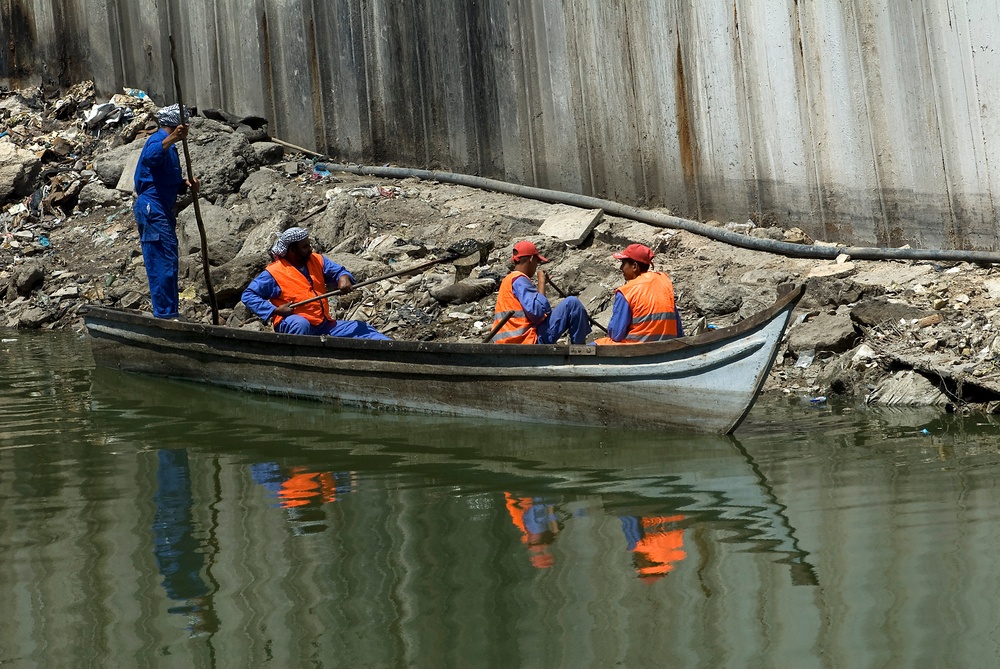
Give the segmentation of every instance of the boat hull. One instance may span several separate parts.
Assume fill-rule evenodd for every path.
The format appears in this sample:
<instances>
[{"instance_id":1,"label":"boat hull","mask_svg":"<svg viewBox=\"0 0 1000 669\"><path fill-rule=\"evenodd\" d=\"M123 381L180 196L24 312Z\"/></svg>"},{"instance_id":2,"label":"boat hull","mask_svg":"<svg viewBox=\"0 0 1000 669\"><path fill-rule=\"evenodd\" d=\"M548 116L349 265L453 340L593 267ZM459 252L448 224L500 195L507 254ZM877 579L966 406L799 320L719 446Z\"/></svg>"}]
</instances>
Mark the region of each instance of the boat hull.
<instances>
[{"instance_id":1,"label":"boat hull","mask_svg":"<svg viewBox=\"0 0 1000 669\"><path fill-rule=\"evenodd\" d=\"M669 427L704 432L733 432L749 411L771 367L783 333L803 289L795 288L769 309L736 326L702 335L652 344L604 347L553 345L511 346L451 343L355 340L285 335L154 319L149 316L91 307L85 317L97 365L116 369L207 383L243 390L330 401L353 406L553 423L612 426L636 429Z\"/></svg>"}]
</instances>

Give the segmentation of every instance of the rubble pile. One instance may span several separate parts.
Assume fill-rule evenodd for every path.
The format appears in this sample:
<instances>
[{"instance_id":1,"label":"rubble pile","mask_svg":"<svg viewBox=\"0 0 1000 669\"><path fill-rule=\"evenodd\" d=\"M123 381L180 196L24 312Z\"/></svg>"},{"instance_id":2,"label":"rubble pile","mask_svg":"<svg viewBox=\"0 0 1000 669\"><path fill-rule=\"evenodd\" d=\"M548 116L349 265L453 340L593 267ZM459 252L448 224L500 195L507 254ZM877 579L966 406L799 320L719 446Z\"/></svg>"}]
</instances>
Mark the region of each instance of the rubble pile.
<instances>
[{"instance_id":1,"label":"rubble pile","mask_svg":"<svg viewBox=\"0 0 1000 669\"><path fill-rule=\"evenodd\" d=\"M671 273L686 333L729 326L772 304L782 283L806 283L807 293L796 312L764 391L805 396L819 402L833 394L886 404L926 404L953 410L1000 408L1000 371L995 362L1000 351L1000 277L994 268L962 263L795 259L737 248L682 231L668 230L592 211L419 179L387 180L333 172L322 161L286 150L284 143L268 138L265 119L205 110L191 119L190 153L201 186L200 207L206 233L211 280L224 322L233 327L265 329L239 301L243 289L270 259L267 252L279 232L295 224L310 228L316 248L351 271L360 282L440 258L459 240L474 239L479 253L371 284L331 303L338 318L366 320L395 339L482 342L492 324L497 285L507 271L512 242L529 238L552 262L544 267L563 291L577 295L597 321L606 325L621 274L611 252L630 243L644 243L656 251L656 268ZM80 310L89 304L149 312L148 288L131 206L131 173L145 137L155 128L155 104L141 91L129 89L105 102L95 100L92 82L84 82L60 97L48 98L38 89L0 94L0 327L84 330ZM211 322L196 219L189 199L179 203L181 310L186 319ZM750 222L711 223L741 234L818 245L799 229Z\"/></svg>"}]
</instances>

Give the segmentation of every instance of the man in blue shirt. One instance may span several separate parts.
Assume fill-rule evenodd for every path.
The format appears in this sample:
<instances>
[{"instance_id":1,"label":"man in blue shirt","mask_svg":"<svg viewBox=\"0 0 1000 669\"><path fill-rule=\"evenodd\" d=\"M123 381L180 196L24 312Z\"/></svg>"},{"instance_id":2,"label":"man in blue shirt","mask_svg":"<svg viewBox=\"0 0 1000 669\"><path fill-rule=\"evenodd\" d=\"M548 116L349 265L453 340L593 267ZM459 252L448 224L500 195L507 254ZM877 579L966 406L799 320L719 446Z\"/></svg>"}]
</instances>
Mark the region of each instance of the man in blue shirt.
<instances>
[{"instance_id":1,"label":"man in blue shirt","mask_svg":"<svg viewBox=\"0 0 1000 669\"><path fill-rule=\"evenodd\" d=\"M566 332L572 344L583 344L591 329L586 310L578 298L570 296L564 299L553 309L545 295L545 273L538 268L541 263L549 262L547 258L539 254L535 245L529 241L521 241L514 245L511 261L515 267L500 284L495 310L495 322L501 322L507 314L511 314L494 338L494 344L553 344ZM538 278L538 288L531 280L537 272Z\"/></svg>"},{"instance_id":2,"label":"man in blue shirt","mask_svg":"<svg viewBox=\"0 0 1000 669\"><path fill-rule=\"evenodd\" d=\"M242 295L242 302L264 322L272 321L275 329L278 333L386 340L390 339L367 323L354 320L337 321L331 316L327 299L323 298L292 308L291 304L323 295L331 285L346 293L352 289L354 278L346 268L313 251L305 229L294 227L283 232L271 250L274 261L252 281Z\"/></svg>"},{"instance_id":3,"label":"man in blue shirt","mask_svg":"<svg viewBox=\"0 0 1000 669\"><path fill-rule=\"evenodd\" d=\"M176 104L161 109L157 114L159 129L147 139L140 155L134 178L136 200L133 209L138 228L154 317L172 319L179 317L178 264L178 243L174 210L178 195L190 187L196 192L198 188L198 180L192 177L188 181L183 178L176 144L188 136L188 126L181 123L180 107Z\"/></svg>"}]
</instances>

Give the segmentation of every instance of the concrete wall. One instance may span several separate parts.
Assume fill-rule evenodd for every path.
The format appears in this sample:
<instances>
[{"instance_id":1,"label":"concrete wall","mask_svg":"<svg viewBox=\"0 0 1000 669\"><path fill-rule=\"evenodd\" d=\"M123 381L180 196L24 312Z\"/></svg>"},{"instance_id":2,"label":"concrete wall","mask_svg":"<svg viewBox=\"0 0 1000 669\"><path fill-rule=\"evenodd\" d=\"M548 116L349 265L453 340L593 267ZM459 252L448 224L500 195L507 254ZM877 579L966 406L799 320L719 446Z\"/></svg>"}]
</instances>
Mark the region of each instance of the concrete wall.
<instances>
[{"instance_id":1,"label":"concrete wall","mask_svg":"<svg viewBox=\"0 0 1000 669\"><path fill-rule=\"evenodd\" d=\"M166 35L175 34L187 102L268 116L273 136L347 160L437 168L671 209L674 214L700 219L743 220L751 216L802 227L819 239L862 244L997 248L997 216L993 191L1000 189L1000 119L993 107L1000 91L1000 6L979 0L826 0L817 3L792 0L617 0L422 0L0 0L0 85L67 84L91 77L105 94L127 86L143 88L164 104L173 99Z\"/></svg>"}]
</instances>

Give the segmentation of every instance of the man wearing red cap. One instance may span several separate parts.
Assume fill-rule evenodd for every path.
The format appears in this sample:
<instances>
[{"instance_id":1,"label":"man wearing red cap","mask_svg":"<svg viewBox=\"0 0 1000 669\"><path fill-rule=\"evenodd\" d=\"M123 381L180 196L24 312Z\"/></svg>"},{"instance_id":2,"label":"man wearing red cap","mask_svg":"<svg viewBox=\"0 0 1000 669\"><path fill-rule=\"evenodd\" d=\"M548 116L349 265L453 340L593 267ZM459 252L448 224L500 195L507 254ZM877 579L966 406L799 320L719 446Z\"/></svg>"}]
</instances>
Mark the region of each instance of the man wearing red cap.
<instances>
[{"instance_id":1,"label":"man wearing red cap","mask_svg":"<svg viewBox=\"0 0 1000 669\"><path fill-rule=\"evenodd\" d=\"M601 345L652 342L682 336L683 332L679 315L676 309L672 282L665 273L650 271L654 254L650 248L640 244L631 244L621 252L613 253L613 257L621 261L621 269L627 284L617 289L608 330L609 336L598 339L595 343Z\"/></svg>"},{"instance_id":2,"label":"man wearing red cap","mask_svg":"<svg viewBox=\"0 0 1000 669\"><path fill-rule=\"evenodd\" d=\"M515 244L511 261L514 265L513 271L505 277L500 286L495 311L495 323L499 323L511 312L510 317L495 336L494 343L505 344L551 344L556 342L563 333L568 333L572 344L583 344L591 329L587 312L577 297L566 297L553 309L545 296L545 273L537 268L549 260L540 255L535 245L529 241L522 241ZM537 288L531 280L537 270L538 284Z\"/></svg>"}]
</instances>

